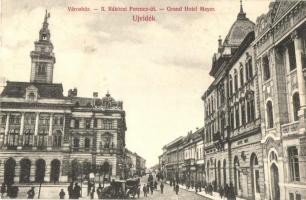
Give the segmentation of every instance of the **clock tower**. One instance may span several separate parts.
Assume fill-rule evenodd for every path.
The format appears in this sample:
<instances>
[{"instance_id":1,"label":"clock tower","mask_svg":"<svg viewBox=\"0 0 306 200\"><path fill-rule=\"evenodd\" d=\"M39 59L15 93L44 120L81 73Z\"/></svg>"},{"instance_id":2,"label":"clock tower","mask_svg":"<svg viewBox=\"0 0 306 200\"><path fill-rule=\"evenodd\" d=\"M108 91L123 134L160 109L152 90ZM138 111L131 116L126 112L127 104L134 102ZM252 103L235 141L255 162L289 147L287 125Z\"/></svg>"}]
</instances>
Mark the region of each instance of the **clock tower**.
<instances>
[{"instance_id":1,"label":"clock tower","mask_svg":"<svg viewBox=\"0 0 306 200\"><path fill-rule=\"evenodd\" d=\"M50 36L50 32L48 28L48 18L50 18L50 13L49 14L46 9L46 11L42 27L39 32L39 40L35 42L34 41L35 48L33 52L32 50L30 55L31 59L31 73L30 82L48 83L52 83L53 81L53 73L54 65L56 61L55 56L53 52L53 44L51 43Z\"/></svg>"}]
</instances>

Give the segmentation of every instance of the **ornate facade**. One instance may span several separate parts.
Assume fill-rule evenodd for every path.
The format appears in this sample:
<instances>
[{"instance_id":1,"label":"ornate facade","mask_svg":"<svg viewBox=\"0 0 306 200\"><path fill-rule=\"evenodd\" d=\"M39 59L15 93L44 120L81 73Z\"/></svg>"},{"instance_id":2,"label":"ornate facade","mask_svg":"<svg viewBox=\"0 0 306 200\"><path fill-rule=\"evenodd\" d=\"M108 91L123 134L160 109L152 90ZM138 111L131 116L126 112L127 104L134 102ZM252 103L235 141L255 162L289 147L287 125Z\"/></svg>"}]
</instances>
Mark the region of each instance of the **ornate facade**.
<instances>
[{"instance_id":1,"label":"ornate facade","mask_svg":"<svg viewBox=\"0 0 306 200\"><path fill-rule=\"evenodd\" d=\"M306 61L305 57L306 49L306 2L300 1L277 1L270 4L268 13L258 17L255 32L256 38L254 42L254 46L256 58L256 66L258 70L260 98L260 107L262 138L261 142L263 151L265 177L264 178L265 182L264 186L266 199L277 199L281 198L293 200L306 199L306 175L305 171L306 165L306 142L305 131L306 125L305 121L306 91L305 75Z\"/></svg>"},{"instance_id":2,"label":"ornate facade","mask_svg":"<svg viewBox=\"0 0 306 200\"><path fill-rule=\"evenodd\" d=\"M305 74L306 64L306 1L278 1L270 2L268 13L264 14L257 18L256 24L247 19L242 6L236 20L229 31L224 41L219 38L218 43L218 51L213 55L212 66L210 73L214 80L202 96L204 103L203 157L204 161L203 175L205 184L212 184L215 191L220 187L232 184L237 196L244 199L271 199L298 200L306 198L306 175L305 171L306 165L306 116L306 78ZM185 153L189 151L195 143L183 143ZM161 156L162 164L167 163L165 153ZM169 145L166 145L166 152L170 152ZM170 162L176 163L177 159ZM189 134L186 138L192 138Z\"/></svg>"},{"instance_id":3,"label":"ornate facade","mask_svg":"<svg viewBox=\"0 0 306 200\"><path fill-rule=\"evenodd\" d=\"M49 15L46 11L44 22L39 34L39 39L35 43L35 49L31 53L31 71L30 82L16 82L8 81L0 97L0 146L1 150L0 157L0 182L13 183L46 182L58 182L76 179L80 174L80 167L83 175L106 163L108 176L124 176L125 160L125 137L126 125L122 102L114 100L108 92L104 98L98 98L98 94L94 93L92 98L77 97L77 89L69 90L68 96L64 96L62 84L53 82L53 72L55 61L48 22Z\"/></svg>"}]
</instances>

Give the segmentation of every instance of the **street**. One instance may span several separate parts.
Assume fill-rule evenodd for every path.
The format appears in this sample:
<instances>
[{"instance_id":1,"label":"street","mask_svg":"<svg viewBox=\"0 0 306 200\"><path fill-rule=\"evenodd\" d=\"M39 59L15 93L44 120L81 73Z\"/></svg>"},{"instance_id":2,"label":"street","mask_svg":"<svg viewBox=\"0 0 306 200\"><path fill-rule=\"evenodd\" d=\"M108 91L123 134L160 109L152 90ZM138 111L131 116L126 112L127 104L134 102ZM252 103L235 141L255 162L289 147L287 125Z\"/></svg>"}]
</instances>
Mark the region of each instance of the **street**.
<instances>
[{"instance_id":1,"label":"street","mask_svg":"<svg viewBox=\"0 0 306 200\"><path fill-rule=\"evenodd\" d=\"M169 200L185 199L190 200L204 200L208 198L206 198L196 194L193 192L189 192L181 188L180 187L179 193L180 194L176 195L175 191L168 184L164 184L164 192L165 193L161 194L160 189L160 183L158 183L158 191L154 190L153 195L149 194L148 193L148 197L144 197L142 190L143 184L147 184L148 176L145 176L141 178L141 192L139 200L140 199L159 199L164 200L162 199ZM42 199L59 199L59 193L61 189L65 189L64 190L66 194L64 199L68 199L68 194L67 190L68 184L56 185L45 185L43 184L41 188L40 197ZM18 198L27 198L27 191L30 189L31 185L27 186L19 186L19 189ZM79 199L89 199L89 196L87 196L87 185L83 185L82 196L83 197ZM39 198L38 197L39 189L39 185L33 185L35 188L35 199ZM98 197L96 193L95 194L94 198L98 200ZM98 185L96 183L96 189Z\"/></svg>"},{"instance_id":2,"label":"street","mask_svg":"<svg viewBox=\"0 0 306 200\"><path fill-rule=\"evenodd\" d=\"M171 186L167 184L164 184L164 192L165 193L161 194L159 184L158 185L158 190L153 192L153 195L149 194L148 193L148 197L144 198L143 191L140 196L140 199L146 199L171 200L175 200L180 199L185 200L207 200L209 199L199 195L198 195L193 192L189 192L181 188L180 189L178 195L176 195L175 190L174 192L173 187L169 187ZM143 185L143 184L148 182L147 181L148 177L146 176L141 179L141 185L142 183L141 190Z\"/></svg>"}]
</instances>

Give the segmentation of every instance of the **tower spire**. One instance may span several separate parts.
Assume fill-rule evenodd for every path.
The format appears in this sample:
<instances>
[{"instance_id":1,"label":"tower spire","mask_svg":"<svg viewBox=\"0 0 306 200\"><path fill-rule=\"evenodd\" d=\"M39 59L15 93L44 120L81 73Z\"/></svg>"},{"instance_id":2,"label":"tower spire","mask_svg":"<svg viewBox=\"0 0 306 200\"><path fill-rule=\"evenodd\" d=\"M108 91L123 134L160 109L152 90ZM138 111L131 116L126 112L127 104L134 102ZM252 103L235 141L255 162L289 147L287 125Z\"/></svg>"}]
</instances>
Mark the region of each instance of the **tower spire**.
<instances>
[{"instance_id":1,"label":"tower spire","mask_svg":"<svg viewBox=\"0 0 306 200\"><path fill-rule=\"evenodd\" d=\"M242 0L240 0L240 11L237 16L237 19L246 19L246 14L243 10L243 5Z\"/></svg>"},{"instance_id":2,"label":"tower spire","mask_svg":"<svg viewBox=\"0 0 306 200\"><path fill-rule=\"evenodd\" d=\"M32 62L31 69L31 74L30 81L33 82L48 83L52 83L53 81L53 71L55 62L56 62L54 53L53 52L53 45L50 39L51 33L50 35L50 31L48 27L48 18L50 18L50 14L47 9L45 12L43 23L41 28L39 32L39 37L38 41L34 42L35 47L33 51L31 51L31 64Z\"/></svg>"},{"instance_id":3,"label":"tower spire","mask_svg":"<svg viewBox=\"0 0 306 200\"><path fill-rule=\"evenodd\" d=\"M240 0L240 13L243 13L243 7L242 0Z\"/></svg>"}]
</instances>

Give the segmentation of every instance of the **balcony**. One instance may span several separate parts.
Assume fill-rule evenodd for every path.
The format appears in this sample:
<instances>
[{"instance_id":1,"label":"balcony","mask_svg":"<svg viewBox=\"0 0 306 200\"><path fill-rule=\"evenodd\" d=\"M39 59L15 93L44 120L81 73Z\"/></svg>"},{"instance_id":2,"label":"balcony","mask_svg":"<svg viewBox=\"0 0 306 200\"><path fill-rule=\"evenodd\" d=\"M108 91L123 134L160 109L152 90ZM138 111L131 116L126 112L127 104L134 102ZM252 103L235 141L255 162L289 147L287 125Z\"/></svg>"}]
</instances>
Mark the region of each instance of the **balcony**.
<instances>
[{"instance_id":1,"label":"balcony","mask_svg":"<svg viewBox=\"0 0 306 200\"><path fill-rule=\"evenodd\" d=\"M298 134L299 128L299 121L294 121L296 122L290 122L292 123L285 124L281 126L281 130L282 136L286 136L294 134Z\"/></svg>"},{"instance_id":2,"label":"balcony","mask_svg":"<svg viewBox=\"0 0 306 200\"><path fill-rule=\"evenodd\" d=\"M193 158L188 158L190 159L186 159L184 162L185 165L194 165L195 163L195 159Z\"/></svg>"}]
</instances>

